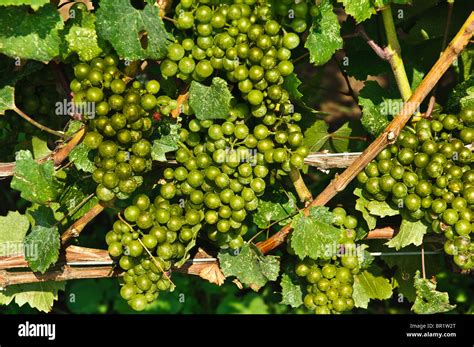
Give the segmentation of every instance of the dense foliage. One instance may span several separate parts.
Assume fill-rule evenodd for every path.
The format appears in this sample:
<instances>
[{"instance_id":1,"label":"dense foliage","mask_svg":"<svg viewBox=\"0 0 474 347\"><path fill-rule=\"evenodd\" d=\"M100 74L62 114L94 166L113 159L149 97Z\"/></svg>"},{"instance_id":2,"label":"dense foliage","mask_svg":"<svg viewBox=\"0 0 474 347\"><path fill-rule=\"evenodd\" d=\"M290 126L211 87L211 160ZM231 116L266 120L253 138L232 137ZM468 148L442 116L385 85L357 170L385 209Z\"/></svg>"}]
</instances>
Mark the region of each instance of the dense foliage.
<instances>
[{"instance_id":1,"label":"dense foliage","mask_svg":"<svg viewBox=\"0 0 474 347\"><path fill-rule=\"evenodd\" d=\"M326 206L308 205L347 164L329 166L314 162L315 155L343 159L366 148L392 121L473 9L469 1L381 1L205 0L155 1L108 0L79 2L0 1L0 94L0 167L2 204L0 208L0 301L6 312L29 312L24 303L42 312L105 313L109 312L228 313L301 313L332 314L358 312L473 313L474 305L468 298L473 289L474 244L470 241L473 229L474 179L472 145L474 137L473 44L467 45L433 92L431 100L424 101L393 143L379 151L352 183ZM268 249L269 239L291 228L291 232ZM20 254L27 263L18 264L11 268L11 261ZM38 282L34 274L46 276L47 282Z\"/></svg>"}]
</instances>

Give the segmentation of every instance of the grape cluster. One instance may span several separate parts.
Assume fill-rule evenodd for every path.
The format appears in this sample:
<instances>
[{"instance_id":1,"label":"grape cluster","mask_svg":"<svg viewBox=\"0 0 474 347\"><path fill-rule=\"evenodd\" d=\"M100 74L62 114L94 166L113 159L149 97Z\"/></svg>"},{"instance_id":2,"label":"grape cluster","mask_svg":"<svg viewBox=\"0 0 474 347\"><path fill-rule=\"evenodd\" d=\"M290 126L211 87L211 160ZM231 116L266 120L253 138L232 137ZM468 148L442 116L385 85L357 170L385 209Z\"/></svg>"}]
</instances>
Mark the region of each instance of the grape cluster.
<instances>
[{"instance_id":1,"label":"grape cluster","mask_svg":"<svg viewBox=\"0 0 474 347\"><path fill-rule=\"evenodd\" d=\"M306 284L306 294L303 301L305 306L317 314L321 314L340 313L351 310L354 306L354 302L352 298L353 288L353 275L357 274L360 270L359 257L355 243L356 234L355 229L358 223L356 217L349 215L343 208L337 207L332 212L333 216L333 220L332 224L343 229L335 254L328 254L327 259L321 259L315 260L307 258L296 265L295 272Z\"/></svg>"},{"instance_id":2,"label":"grape cluster","mask_svg":"<svg viewBox=\"0 0 474 347\"><path fill-rule=\"evenodd\" d=\"M96 192L99 199L103 201L109 201L116 197L123 199L129 197L141 183L143 174L151 169L151 153L152 147L150 139L154 131L153 127L154 117L169 114L172 110L177 108L177 102L165 95L157 96L160 90L160 83L155 80L150 80L144 85L138 81L131 82L118 70L116 57L107 56L103 58L95 58L89 64L79 63L74 68L75 79L71 83L71 89L74 93L74 101L78 107L87 103L94 106L92 114L84 114L92 118L89 123L90 130L84 138L85 145L96 152L94 162L97 168L93 173L93 180L98 184ZM82 110L89 110L87 106Z\"/></svg>"},{"instance_id":3,"label":"grape cluster","mask_svg":"<svg viewBox=\"0 0 474 347\"><path fill-rule=\"evenodd\" d=\"M297 33L302 33L306 31L308 27L308 23L311 23L311 18L317 17L320 11L317 5L314 4L314 1L304 0L300 1L290 0L283 0L281 1L275 2L274 9L275 13L280 17L283 22L283 26L289 26Z\"/></svg>"},{"instance_id":4,"label":"grape cluster","mask_svg":"<svg viewBox=\"0 0 474 347\"><path fill-rule=\"evenodd\" d=\"M171 267L171 261L181 259L185 254L185 248L189 241L195 238L200 228L200 213L195 210L185 209L176 204L172 204L161 196L157 196L152 203L147 195L141 194L135 197L132 204L124 210L124 220L115 221L113 229L107 233L106 238L109 254L115 259L119 259L119 265L125 271L124 280L124 285L121 290L122 297L127 300L132 308L139 311L144 309L148 303L153 302L158 295L158 291L164 291L170 289L170 280L166 273Z\"/></svg>"},{"instance_id":5,"label":"grape cluster","mask_svg":"<svg viewBox=\"0 0 474 347\"><path fill-rule=\"evenodd\" d=\"M203 80L209 77L216 71L226 72L227 80L238 85L239 89L250 104L256 108L261 108L265 103L273 110L278 103L287 100L288 96L285 90L281 88L283 77L290 75L293 71L294 67L290 60L292 50L299 46L300 40L298 35L294 33L283 33L279 23L272 19L270 6L263 2L257 5L255 1L234 1L231 5L221 4L213 9L206 5L204 0L197 4L193 1L182 0L176 9L176 27L186 33L186 38L180 42L170 45L167 57L161 64L161 70L164 76L177 76L184 80L192 79L197 80ZM191 29L195 39L190 34Z\"/></svg>"},{"instance_id":6,"label":"grape cluster","mask_svg":"<svg viewBox=\"0 0 474 347\"><path fill-rule=\"evenodd\" d=\"M469 236L473 229L474 181L474 171L472 167L473 153L466 145L471 145L474 139L474 110L465 108L459 115L441 114L433 115L432 120L422 119L412 128L407 126L400 134L396 143L383 150L357 177L367 198L382 201L387 199L397 206L404 213L417 220L423 220L431 225L433 232L445 234L446 240L444 248L447 254L454 256L454 263L463 269L472 269L474 265L474 247Z\"/></svg>"}]
</instances>

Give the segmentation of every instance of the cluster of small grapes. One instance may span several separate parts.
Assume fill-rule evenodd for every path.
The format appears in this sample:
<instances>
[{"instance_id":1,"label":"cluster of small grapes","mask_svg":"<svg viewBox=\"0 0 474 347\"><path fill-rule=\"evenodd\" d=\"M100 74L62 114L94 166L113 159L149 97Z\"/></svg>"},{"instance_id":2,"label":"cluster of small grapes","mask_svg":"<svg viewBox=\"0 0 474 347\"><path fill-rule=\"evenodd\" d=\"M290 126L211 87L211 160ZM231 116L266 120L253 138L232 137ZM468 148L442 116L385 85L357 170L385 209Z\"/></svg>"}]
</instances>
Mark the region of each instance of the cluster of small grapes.
<instances>
[{"instance_id":1,"label":"cluster of small grapes","mask_svg":"<svg viewBox=\"0 0 474 347\"><path fill-rule=\"evenodd\" d=\"M308 23L311 23L311 18L319 16L320 11L317 5L313 1L307 0L282 0L274 3L274 7L275 6L274 10L276 14L282 18L284 25L290 26L297 33L302 33L306 31L308 27Z\"/></svg>"},{"instance_id":2,"label":"cluster of small grapes","mask_svg":"<svg viewBox=\"0 0 474 347\"><path fill-rule=\"evenodd\" d=\"M474 140L474 110L465 108L458 115L448 114L433 115L431 120L423 119L417 122L414 128L407 127L402 131L395 144L383 150L358 176L358 181L363 185L366 198L382 201L388 200L415 219L423 220L431 225L434 232L444 234L447 240L444 247L447 254L454 256L454 263L463 269L472 269L474 265L474 245L471 241L470 235L473 229L474 181L474 172L472 168L473 156L471 149L465 146L471 145Z\"/></svg>"},{"instance_id":3,"label":"cluster of small grapes","mask_svg":"<svg viewBox=\"0 0 474 347\"><path fill-rule=\"evenodd\" d=\"M77 107L93 112L85 115L92 118L89 123L90 130L84 138L84 142L91 150L97 150L94 162L97 168L93 173L93 179L98 184L96 192L99 199L103 201L109 201L115 198L128 198L141 183L142 179L141 175L151 169L151 154L152 146L149 140L153 134L153 117L158 113L165 116L178 106L176 101L164 95L157 96L160 90L160 83L155 80L150 80L144 85L138 81L130 82L117 67L117 59L113 56L106 56L102 58L95 58L89 64L79 63L74 68L75 79L71 83L71 89L74 93L74 100ZM94 107L85 107L87 102Z\"/></svg>"},{"instance_id":4,"label":"cluster of small grapes","mask_svg":"<svg viewBox=\"0 0 474 347\"><path fill-rule=\"evenodd\" d=\"M142 310L157 298L159 291L169 290L171 282L167 273L171 267L171 261L181 259L185 254L185 246L195 237L200 228L201 215L198 211L187 208L183 208L178 204L172 204L167 200L159 196L152 203L147 195L141 194L135 197L132 204L124 210L124 220L120 219L115 222L112 230L107 233L106 238L109 254L115 259L119 259L119 265L125 272L121 294L134 310Z\"/></svg>"},{"instance_id":5,"label":"cluster of small grapes","mask_svg":"<svg viewBox=\"0 0 474 347\"><path fill-rule=\"evenodd\" d=\"M351 310L354 306L354 302L352 298L353 290L353 275L357 274L360 270L359 261L359 255L354 241L356 236L355 228L357 227L357 220L354 216L348 215L344 209L338 207L333 210L333 225L344 228L342 235L339 241L338 254L328 255L328 259L313 260L308 258L298 263L295 269L296 275L302 278L306 284L306 294L303 301L305 306L317 314L321 314L340 313Z\"/></svg>"}]
</instances>

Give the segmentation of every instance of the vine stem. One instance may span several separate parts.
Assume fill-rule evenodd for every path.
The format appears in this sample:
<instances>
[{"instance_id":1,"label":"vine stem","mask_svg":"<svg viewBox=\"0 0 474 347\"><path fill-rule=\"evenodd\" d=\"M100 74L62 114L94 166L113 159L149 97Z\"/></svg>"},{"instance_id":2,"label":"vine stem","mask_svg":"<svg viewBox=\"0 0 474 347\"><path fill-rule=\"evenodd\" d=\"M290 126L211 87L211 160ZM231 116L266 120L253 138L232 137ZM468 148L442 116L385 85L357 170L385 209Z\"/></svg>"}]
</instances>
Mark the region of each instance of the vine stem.
<instances>
[{"instance_id":1,"label":"vine stem","mask_svg":"<svg viewBox=\"0 0 474 347\"><path fill-rule=\"evenodd\" d=\"M42 282L51 281L113 277L119 277L124 273L115 267L114 261L110 256L107 250L81 247L73 245L69 245L62 252L60 259L55 268L49 270L44 274L40 274L27 270L28 264L23 255L5 256L0 257L0 288L5 288L10 285ZM180 268L172 267L172 271L194 276L198 276L216 284L221 285L224 277L220 271L217 259L212 257L200 248L195 257L187 262ZM393 237L395 229L390 226L370 231L365 239L389 239ZM205 276L214 271L216 276Z\"/></svg>"},{"instance_id":2,"label":"vine stem","mask_svg":"<svg viewBox=\"0 0 474 347\"><path fill-rule=\"evenodd\" d=\"M305 202L312 201L313 197L310 191L307 187L304 181L298 168L292 166L289 176L299 197L301 201L301 202Z\"/></svg>"},{"instance_id":3,"label":"vine stem","mask_svg":"<svg viewBox=\"0 0 474 347\"><path fill-rule=\"evenodd\" d=\"M426 277L425 262L425 258L424 245L422 242L421 247L421 257L422 267L422 271L423 279L427 278Z\"/></svg>"},{"instance_id":4,"label":"vine stem","mask_svg":"<svg viewBox=\"0 0 474 347\"><path fill-rule=\"evenodd\" d=\"M474 28L474 12L472 12L460 30L420 84L409 100L405 102L401 111L392 121L387 127L351 165L342 173L335 178L303 211L307 216L311 207L324 205L332 199L337 193L342 191L368 163L376 157L376 155L388 145L394 142L401 130L411 117L417 110L422 102L444 74L468 43L473 34ZM291 224L287 224L281 230L265 241L256 244L264 254L282 244L291 231Z\"/></svg>"},{"instance_id":5,"label":"vine stem","mask_svg":"<svg viewBox=\"0 0 474 347\"><path fill-rule=\"evenodd\" d=\"M388 5L381 11L388 43L386 48L388 59L395 77L400 93L404 101L408 100L411 96L412 92L401 55L401 48L398 39L392 13L391 6Z\"/></svg>"},{"instance_id":6,"label":"vine stem","mask_svg":"<svg viewBox=\"0 0 474 347\"><path fill-rule=\"evenodd\" d=\"M22 271L16 272L4 271L0 271L0 288L5 288L10 285L42 282L55 281L65 281L75 279L84 279L97 278L116 277L121 276L122 273L118 271L113 266L87 267L74 267L66 265L58 269L52 270L42 274L37 273L30 271Z\"/></svg>"},{"instance_id":7,"label":"vine stem","mask_svg":"<svg viewBox=\"0 0 474 347\"><path fill-rule=\"evenodd\" d=\"M11 109L17 114L28 122L41 130L46 132L64 139L65 138L67 137L63 132L57 131L49 128L36 121L21 110L16 106L15 106Z\"/></svg>"},{"instance_id":8,"label":"vine stem","mask_svg":"<svg viewBox=\"0 0 474 347\"><path fill-rule=\"evenodd\" d=\"M51 281L57 281L77 279L115 277L121 276L123 272L117 269L114 265L114 261L110 256L107 250L88 248L71 245L65 248L60 260L55 268L49 270L43 275L27 270L28 264L23 255L8 256L0 257L0 288L5 288L10 285ZM217 260L209 256L206 252L199 250L195 257L180 268L172 267L172 271L190 275L203 276L203 271L207 270L213 265L217 265Z\"/></svg>"},{"instance_id":9,"label":"vine stem","mask_svg":"<svg viewBox=\"0 0 474 347\"><path fill-rule=\"evenodd\" d=\"M79 219L70 226L61 236L61 241L62 245L66 244L71 238L77 238L88 223L91 221L105 209L105 205L99 203L94 206L86 213Z\"/></svg>"},{"instance_id":10,"label":"vine stem","mask_svg":"<svg viewBox=\"0 0 474 347\"><path fill-rule=\"evenodd\" d=\"M82 140L85 134L85 128L83 127L74 134L66 144L58 147L50 154L44 157L40 158L35 161L38 163L42 163L48 160L53 160L55 167L57 167L67 158L70 153ZM15 162L11 162L9 163L0 163L0 177L4 177L13 176L15 168Z\"/></svg>"}]
</instances>

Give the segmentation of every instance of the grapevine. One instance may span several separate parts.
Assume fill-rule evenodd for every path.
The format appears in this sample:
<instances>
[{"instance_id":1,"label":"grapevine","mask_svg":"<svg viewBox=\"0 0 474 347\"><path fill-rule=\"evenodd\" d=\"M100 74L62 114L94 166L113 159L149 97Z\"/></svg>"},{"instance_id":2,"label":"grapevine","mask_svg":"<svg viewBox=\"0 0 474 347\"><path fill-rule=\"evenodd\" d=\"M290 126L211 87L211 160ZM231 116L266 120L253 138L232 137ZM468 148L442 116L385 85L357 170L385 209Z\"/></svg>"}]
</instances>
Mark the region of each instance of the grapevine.
<instances>
[{"instance_id":1,"label":"grapevine","mask_svg":"<svg viewBox=\"0 0 474 347\"><path fill-rule=\"evenodd\" d=\"M53 3L20 1L1 8L0 24L7 29L0 36L0 178L5 201L0 218L0 289L0 303L9 309L26 283L36 289L42 305L34 297L27 303L43 312L52 311L59 292L67 289L62 281L113 278L117 303L137 312L151 312L179 289L182 274L223 287L237 285L238 290L277 293L282 312L348 314L375 306L400 294L409 303L403 308L418 313L441 313L456 309L472 313L472 307L450 305L448 293L436 288L436 279L459 275L471 286L474 267L473 221L474 179L472 145L474 141L473 54L474 13L454 14L453 8L467 4L436 5L447 13L446 26L435 32L422 31L438 44L436 54L426 60L413 56L421 39L414 24L425 25L418 11L409 11L409 1L368 2L361 9L350 1L196 0L154 1L106 0ZM325 98L333 98L337 94L353 107L324 108ZM349 92L324 87L324 78L340 82ZM19 15L23 20L15 34L11 20ZM45 28L37 33L31 24L37 22ZM45 291L34 286L48 283ZM375 36L375 24L383 28Z\"/></svg>"}]
</instances>

